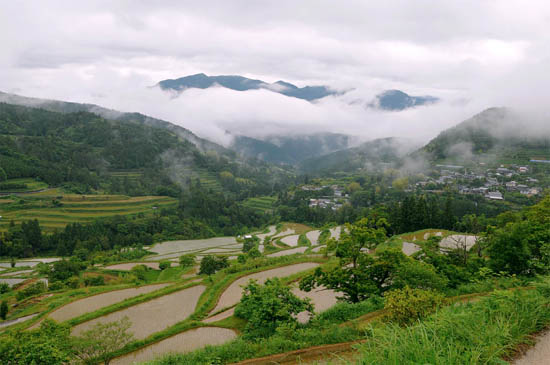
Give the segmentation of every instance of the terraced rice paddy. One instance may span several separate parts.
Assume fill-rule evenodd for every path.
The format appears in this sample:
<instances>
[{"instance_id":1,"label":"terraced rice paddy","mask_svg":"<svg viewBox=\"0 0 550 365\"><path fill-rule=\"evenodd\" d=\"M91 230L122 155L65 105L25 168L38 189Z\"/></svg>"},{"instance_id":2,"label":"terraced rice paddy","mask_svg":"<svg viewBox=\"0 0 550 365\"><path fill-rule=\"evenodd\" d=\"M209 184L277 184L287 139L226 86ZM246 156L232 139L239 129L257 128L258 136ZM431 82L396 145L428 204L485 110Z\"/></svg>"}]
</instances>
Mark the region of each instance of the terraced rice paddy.
<instances>
[{"instance_id":1,"label":"terraced rice paddy","mask_svg":"<svg viewBox=\"0 0 550 365\"><path fill-rule=\"evenodd\" d=\"M279 240L281 241L281 242L289 246L294 247L298 245L298 243L299 235L293 235L285 237Z\"/></svg>"},{"instance_id":2,"label":"terraced rice paddy","mask_svg":"<svg viewBox=\"0 0 550 365\"><path fill-rule=\"evenodd\" d=\"M37 313L22 317L12 320L5 321L1 323L0 324L0 328L4 328L18 323L21 323L28 320L33 318L39 314L40 313Z\"/></svg>"},{"instance_id":3,"label":"terraced rice paddy","mask_svg":"<svg viewBox=\"0 0 550 365\"><path fill-rule=\"evenodd\" d=\"M0 275L0 277L19 277L26 276L32 273L34 271L32 270L23 270L19 271L11 272Z\"/></svg>"},{"instance_id":4,"label":"terraced rice paddy","mask_svg":"<svg viewBox=\"0 0 550 365\"><path fill-rule=\"evenodd\" d=\"M326 245L321 245L323 246L314 247L316 248L311 249L311 252L318 253L323 249L326 248Z\"/></svg>"},{"instance_id":5,"label":"terraced rice paddy","mask_svg":"<svg viewBox=\"0 0 550 365\"><path fill-rule=\"evenodd\" d=\"M210 312L213 313L217 312L223 309L235 305L240 301L243 291L242 286L247 284L249 280L253 279L262 284L269 278L280 277L278 278L289 276L299 272L311 269L320 265L316 263L301 263L277 268L264 271L245 276L234 281L222 294L215 308Z\"/></svg>"},{"instance_id":6,"label":"terraced rice paddy","mask_svg":"<svg viewBox=\"0 0 550 365\"><path fill-rule=\"evenodd\" d=\"M213 323L230 317L234 314L235 310L235 307L234 307L222 312L217 314L202 321L205 323Z\"/></svg>"},{"instance_id":7,"label":"terraced rice paddy","mask_svg":"<svg viewBox=\"0 0 550 365\"><path fill-rule=\"evenodd\" d=\"M28 279L14 278L0 278L0 283L6 283L11 287L12 287L27 280Z\"/></svg>"},{"instance_id":8,"label":"terraced rice paddy","mask_svg":"<svg viewBox=\"0 0 550 365\"><path fill-rule=\"evenodd\" d=\"M129 271L130 270L135 267L140 265L144 265L152 269L159 270L159 263L157 262L136 262L134 263L126 263L111 265L104 267L104 269L109 270ZM178 265L173 263L172 262L172 266Z\"/></svg>"},{"instance_id":9,"label":"terraced rice paddy","mask_svg":"<svg viewBox=\"0 0 550 365\"><path fill-rule=\"evenodd\" d=\"M132 324L128 332L133 333L136 339L143 339L154 333L161 331L175 324L184 320L191 315L194 311L199 298L205 289L204 286L199 285L186 289L139 304L78 325L73 328L72 334L78 335L94 326L97 323L105 323L117 321L127 316Z\"/></svg>"},{"instance_id":10,"label":"terraced rice paddy","mask_svg":"<svg viewBox=\"0 0 550 365\"><path fill-rule=\"evenodd\" d=\"M336 240L338 240L340 238L341 232L342 227L340 226L330 229L331 237L332 238Z\"/></svg>"},{"instance_id":11,"label":"terraced rice paddy","mask_svg":"<svg viewBox=\"0 0 550 365\"><path fill-rule=\"evenodd\" d=\"M265 238L266 237L274 235L276 232L276 226L273 225L268 227L269 231L266 233L264 233L256 235L260 240L262 243Z\"/></svg>"},{"instance_id":12,"label":"terraced rice paddy","mask_svg":"<svg viewBox=\"0 0 550 365\"><path fill-rule=\"evenodd\" d=\"M311 299L314 306L315 313L320 313L328 309L333 306L337 303L337 297L342 295L341 294L333 290L328 289L321 287L308 292L303 291L298 288L294 288L292 291L295 295L302 299L307 298ZM300 323L305 323L309 320L310 316L308 312L300 312L297 318Z\"/></svg>"},{"instance_id":13,"label":"terraced rice paddy","mask_svg":"<svg viewBox=\"0 0 550 365\"><path fill-rule=\"evenodd\" d=\"M264 212L269 211L273 209L273 204L277 201L277 197L265 196L261 196L263 197L258 197L250 198L243 202L243 205L250 208L256 210L254 211Z\"/></svg>"},{"instance_id":14,"label":"terraced rice paddy","mask_svg":"<svg viewBox=\"0 0 550 365\"><path fill-rule=\"evenodd\" d=\"M139 350L121 357L112 360L111 364L121 365L132 364L142 362L149 361L163 354L172 353L183 353L188 352L202 348L208 345L218 345L229 341L237 337L235 331L229 329L216 327L201 327L181 333L158 342Z\"/></svg>"},{"instance_id":15,"label":"terraced rice paddy","mask_svg":"<svg viewBox=\"0 0 550 365\"><path fill-rule=\"evenodd\" d=\"M17 263L16 261L15 267L33 267L35 266L40 262L36 261L18 261ZM0 262L0 267L5 268L11 268L11 263L9 262Z\"/></svg>"},{"instance_id":16,"label":"terraced rice paddy","mask_svg":"<svg viewBox=\"0 0 550 365\"><path fill-rule=\"evenodd\" d=\"M164 283L160 284L150 285L113 291L95 295L72 302L50 313L47 317L59 322L66 321L97 310L122 301L131 298L144 294L150 293L163 288L171 284ZM41 321L32 326L31 329L38 328L41 322Z\"/></svg>"},{"instance_id":17,"label":"terraced rice paddy","mask_svg":"<svg viewBox=\"0 0 550 365\"><path fill-rule=\"evenodd\" d=\"M56 228L62 228L70 223L83 223L90 222L98 218L119 215L128 215L153 212L153 207L165 207L174 206L177 202L175 198L158 196L136 197L132 198L118 195L76 195L72 194L62 195L59 206L55 206L50 202L59 196L59 192L54 190L50 195L25 195L24 204L14 203L0 205L0 215L4 216L0 223L0 228L6 229L12 219L16 224L27 220L38 219L41 226L48 230Z\"/></svg>"},{"instance_id":18,"label":"terraced rice paddy","mask_svg":"<svg viewBox=\"0 0 550 365\"><path fill-rule=\"evenodd\" d=\"M216 247L221 248L227 248L238 249L242 248L242 244L238 244L234 237L214 237L214 238L195 240L187 240L169 241L157 244L149 249L152 253L156 253L160 256L156 256L149 258L156 260L160 258L169 258L181 256L186 253L197 252Z\"/></svg>"},{"instance_id":19,"label":"terraced rice paddy","mask_svg":"<svg viewBox=\"0 0 550 365\"><path fill-rule=\"evenodd\" d=\"M296 233L294 229L287 229L279 233L275 236L272 238L278 238L294 234Z\"/></svg>"},{"instance_id":20,"label":"terraced rice paddy","mask_svg":"<svg viewBox=\"0 0 550 365\"><path fill-rule=\"evenodd\" d=\"M306 233L306 234L307 239L312 243L310 244L314 246L319 244L318 240L321 232L318 230L314 230L316 231L311 231Z\"/></svg>"},{"instance_id":21,"label":"terraced rice paddy","mask_svg":"<svg viewBox=\"0 0 550 365\"><path fill-rule=\"evenodd\" d=\"M271 257L277 257L286 256L298 253L303 253L309 248L305 246L300 246L302 247L299 247L278 252L266 255L266 256Z\"/></svg>"}]
</instances>

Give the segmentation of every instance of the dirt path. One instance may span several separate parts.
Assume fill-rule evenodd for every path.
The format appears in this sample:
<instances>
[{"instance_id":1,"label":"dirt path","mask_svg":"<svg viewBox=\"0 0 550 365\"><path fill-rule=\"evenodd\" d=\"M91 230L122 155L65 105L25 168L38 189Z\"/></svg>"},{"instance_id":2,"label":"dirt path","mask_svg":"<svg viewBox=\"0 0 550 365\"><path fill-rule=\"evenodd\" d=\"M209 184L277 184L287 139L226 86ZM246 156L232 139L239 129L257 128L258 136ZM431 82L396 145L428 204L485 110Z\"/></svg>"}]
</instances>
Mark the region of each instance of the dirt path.
<instances>
[{"instance_id":1,"label":"dirt path","mask_svg":"<svg viewBox=\"0 0 550 365\"><path fill-rule=\"evenodd\" d=\"M511 364L516 365L546 365L550 364L550 331L547 331L540 336L537 340L536 344L531 348L522 356L516 360Z\"/></svg>"}]
</instances>

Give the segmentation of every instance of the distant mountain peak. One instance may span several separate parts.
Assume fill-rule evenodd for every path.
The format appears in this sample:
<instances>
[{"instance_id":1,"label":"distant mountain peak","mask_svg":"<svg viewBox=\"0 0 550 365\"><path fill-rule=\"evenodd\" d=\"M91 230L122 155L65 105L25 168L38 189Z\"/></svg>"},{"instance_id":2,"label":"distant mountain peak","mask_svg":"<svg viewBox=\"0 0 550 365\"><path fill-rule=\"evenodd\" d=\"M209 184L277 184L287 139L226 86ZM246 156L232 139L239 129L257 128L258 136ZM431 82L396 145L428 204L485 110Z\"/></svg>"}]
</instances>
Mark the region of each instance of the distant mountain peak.
<instances>
[{"instance_id":1,"label":"distant mountain peak","mask_svg":"<svg viewBox=\"0 0 550 365\"><path fill-rule=\"evenodd\" d=\"M376 99L367 106L390 111L399 111L418 106L436 103L441 99L433 96L412 96L400 90L394 89L387 90L379 94L374 98Z\"/></svg>"},{"instance_id":2,"label":"distant mountain peak","mask_svg":"<svg viewBox=\"0 0 550 365\"><path fill-rule=\"evenodd\" d=\"M203 73L191 75L175 79L168 79L160 81L158 85L162 90L175 91L180 93L191 88L206 89L217 85L223 87L233 90L238 91L257 90L262 89L288 96L310 101L320 99L327 96L340 94L340 92L335 91L326 86L306 86L301 88L290 83L280 80L274 83L268 83L261 80L251 79L237 75L229 75L209 76Z\"/></svg>"}]
</instances>

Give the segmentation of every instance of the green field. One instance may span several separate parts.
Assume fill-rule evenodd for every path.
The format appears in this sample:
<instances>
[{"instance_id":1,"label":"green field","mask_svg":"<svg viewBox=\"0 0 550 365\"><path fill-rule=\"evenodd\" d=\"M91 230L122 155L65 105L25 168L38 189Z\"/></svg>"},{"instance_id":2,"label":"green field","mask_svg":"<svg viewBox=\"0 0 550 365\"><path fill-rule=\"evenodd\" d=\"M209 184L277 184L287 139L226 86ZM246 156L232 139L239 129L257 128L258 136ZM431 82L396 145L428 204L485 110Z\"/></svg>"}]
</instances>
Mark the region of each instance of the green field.
<instances>
[{"instance_id":1,"label":"green field","mask_svg":"<svg viewBox=\"0 0 550 365\"><path fill-rule=\"evenodd\" d=\"M45 182L38 181L32 178L20 178L16 179L8 179L0 184L23 184L27 186L24 188L18 188L12 189L14 188L3 189L10 192L21 192L34 191L48 188L48 186ZM0 190L1 194L4 190Z\"/></svg>"},{"instance_id":2,"label":"green field","mask_svg":"<svg viewBox=\"0 0 550 365\"><path fill-rule=\"evenodd\" d=\"M243 204L244 205L248 207L258 211L265 212L269 211L273 209L273 206L277 199L276 197L268 196L264 196L260 197L256 197L247 199Z\"/></svg>"},{"instance_id":3,"label":"green field","mask_svg":"<svg viewBox=\"0 0 550 365\"><path fill-rule=\"evenodd\" d=\"M198 178L199 176L201 186L207 189L210 189L216 192L218 192L222 191L222 187L219 181L219 178L217 174L209 171L204 170L200 170Z\"/></svg>"},{"instance_id":4,"label":"green field","mask_svg":"<svg viewBox=\"0 0 550 365\"><path fill-rule=\"evenodd\" d=\"M62 228L68 224L77 222L82 223L90 222L98 218L120 215L128 215L153 212L155 207L159 208L173 206L177 203L174 198L158 196L130 197L119 195L90 195L62 194L56 188L37 194L28 194L16 197L11 196L0 199L0 229L5 229L13 219L16 224L26 220L37 219L45 230L51 230L55 228Z\"/></svg>"}]
</instances>

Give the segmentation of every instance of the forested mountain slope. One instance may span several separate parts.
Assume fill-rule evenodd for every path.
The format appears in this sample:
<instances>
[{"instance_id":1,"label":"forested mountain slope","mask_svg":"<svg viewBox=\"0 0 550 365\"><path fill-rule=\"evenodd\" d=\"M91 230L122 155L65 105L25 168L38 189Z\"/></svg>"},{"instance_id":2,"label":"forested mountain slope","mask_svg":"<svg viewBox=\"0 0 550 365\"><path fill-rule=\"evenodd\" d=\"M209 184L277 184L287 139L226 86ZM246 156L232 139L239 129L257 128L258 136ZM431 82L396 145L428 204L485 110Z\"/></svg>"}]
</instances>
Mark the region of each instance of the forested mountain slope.
<instances>
[{"instance_id":1,"label":"forested mountain slope","mask_svg":"<svg viewBox=\"0 0 550 365\"><path fill-rule=\"evenodd\" d=\"M454 127L442 132L425 146L414 154L435 161L449 160L459 162L469 161L473 158L488 158L499 161L508 162L526 162L532 158L550 158L550 125L538 116L525 115L506 108L490 108L461 123Z\"/></svg>"},{"instance_id":2,"label":"forested mountain slope","mask_svg":"<svg viewBox=\"0 0 550 365\"><path fill-rule=\"evenodd\" d=\"M188 139L181 136L171 124L168 128L159 124L152 126L145 123L145 119L133 120L130 114L122 114L118 120L110 120L86 111L62 113L9 104L0 103L0 164L8 179L26 177L37 178L51 185L68 184L80 191L88 192L93 189L100 189L112 192L140 195L146 194L177 195L175 191L197 180L207 187L247 196L267 193L288 176L285 172L260 163L246 164L236 160L231 153L217 153L212 150L204 152ZM123 186L120 176L114 176L112 172L129 171L139 171L141 177L130 182L125 191L120 191ZM62 108L68 105L60 104Z\"/></svg>"}]
</instances>

